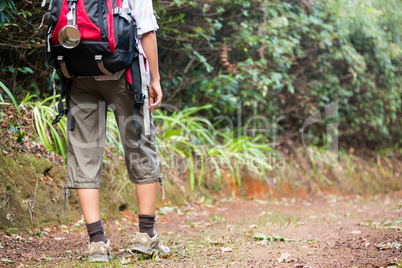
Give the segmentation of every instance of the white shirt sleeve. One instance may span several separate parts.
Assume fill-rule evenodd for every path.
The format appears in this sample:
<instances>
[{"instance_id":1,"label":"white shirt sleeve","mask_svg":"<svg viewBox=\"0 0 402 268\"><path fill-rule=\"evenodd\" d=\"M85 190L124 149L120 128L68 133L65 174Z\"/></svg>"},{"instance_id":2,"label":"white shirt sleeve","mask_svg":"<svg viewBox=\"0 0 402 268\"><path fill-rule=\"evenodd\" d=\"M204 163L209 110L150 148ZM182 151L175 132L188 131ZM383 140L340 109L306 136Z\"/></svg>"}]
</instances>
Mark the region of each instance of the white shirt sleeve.
<instances>
[{"instance_id":1,"label":"white shirt sleeve","mask_svg":"<svg viewBox=\"0 0 402 268\"><path fill-rule=\"evenodd\" d=\"M137 34L139 37L143 34L152 31L156 31L159 27L156 20L153 10L152 0L128 0L133 18L135 19L137 26Z\"/></svg>"}]
</instances>

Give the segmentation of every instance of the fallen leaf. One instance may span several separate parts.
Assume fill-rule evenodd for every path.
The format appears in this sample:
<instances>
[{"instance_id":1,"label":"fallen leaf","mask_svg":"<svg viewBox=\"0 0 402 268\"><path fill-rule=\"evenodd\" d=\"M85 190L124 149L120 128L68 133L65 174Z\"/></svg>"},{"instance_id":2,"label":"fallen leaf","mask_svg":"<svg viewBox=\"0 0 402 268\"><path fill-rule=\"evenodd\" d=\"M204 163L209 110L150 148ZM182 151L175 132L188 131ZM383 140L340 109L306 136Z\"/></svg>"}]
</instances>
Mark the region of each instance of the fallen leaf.
<instances>
[{"instance_id":1,"label":"fallen leaf","mask_svg":"<svg viewBox=\"0 0 402 268\"><path fill-rule=\"evenodd\" d=\"M122 262L120 263L124 265L127 264L131 263L131 258L130 257L126 259L123 257L122 258L120 262Z\"/></svg>"},{"instance_id":2,"label":"fallen leaf","mask_svg":"<svg viewBox=\"0 0 402 268\"><path fill-rule=\"evenodd\" d=\"M84 219L80 219L82 220L78 220L75 224L75 227L79 227L83 225L84 223Z\"/></svg>"},{"instance_id":3,"label":"fallen leaf","mask_svg":"<svg viewBox=\"0 0 402 268\"><path fill-rule=\"evenodd\" d=\"M69 231L68 232L68 227L65 225L61 225L60 228L62 232L68 233Z\"/></svg>"},{"instance_id":4,"label":"fallen leaf","mask_svg":"<svg viewBox=\"0 0 402 268\"><path fill-rule=\"evenodd\" d=\"M297 263L299 264L295 264L294 267L297 268L311 268L303 264Z\"/></svg>"},{"instance_id":5,"label":"fallen leaf","mask_svg":"<svg viewBox=\"0 0 402 268\"><path fill-rule=\"evenodd\" d=\"M383 242L376 245L377 248L382 250L389 249L391 245L391 244L390 242L384 243L386 242Z\"/></svg>"},{"instance_id":6,"label":"fallen leaf","mask_svg":"<svg viewBox=\"0 0 402 268\"><path fill-rule=\"evenodd\" d=\"M268 245L268 240L262 240L256 243L259 245L265 246Z\"/></svg>"},{"instance_id":7,"label":"fallen leaf","mask_svg":"<svg viewBox=\"0 0 402 268\"><path fill-rule=\"evenodd\" d=\"M267 201L266 201L254 198L253 201L254 201L259 204L266 204L269 202Z\"/></svg>"},{"instance_id":8,"label":"fallen leaf","mask_svg":"<svg viewBox=\"0 0 402 268\"><path fill-rule=\"evenodd\" d=\"M209 236L206 238L206 239L208 243L215 245L223 245L224 243L223 241L211 240Z\"/></svg>"},{"instance_id":9,"label":"fallen leaf","mask_svg":"<svg viewBox=\"0 0 402 268\"><path fill-rule=\"evenodd\" d=\"M286 252L287 253L282 253L280 257L277 259L278 263L284 263L289 261L290 254Z\"/></svg>"},{"instance_id":10,"label":"fallen leaf","mask_svg":"<svg viewBox=\"0 0 402 268\"><path fill-rule=\"evenodd\" d=\"M232 252L232 249L229 247L222 247L221 250L223 253L228 252Z\"/></svg>"},{"instance_id":11,"label":"fallen leaf","mask_svg":"<svg viewBox=\"0 0 402 268\"><path fill-rule=\"evenodd\" d=\"M13 234L12 237L14 240L22 240L22 237L16 234Z\"/></svg>"}]
</instances>

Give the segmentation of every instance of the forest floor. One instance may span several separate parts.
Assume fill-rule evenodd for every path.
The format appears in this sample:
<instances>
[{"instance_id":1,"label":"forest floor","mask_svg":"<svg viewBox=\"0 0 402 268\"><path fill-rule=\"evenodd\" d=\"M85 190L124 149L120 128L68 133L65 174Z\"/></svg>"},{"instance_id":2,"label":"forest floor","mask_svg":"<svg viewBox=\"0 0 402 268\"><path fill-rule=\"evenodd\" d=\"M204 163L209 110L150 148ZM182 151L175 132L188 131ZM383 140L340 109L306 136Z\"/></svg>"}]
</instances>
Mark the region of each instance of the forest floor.
<instances>
[{"instance_id":1,"label":"forest floor","mask_svg":"<svg viewBox=\"0 0 402 268\"><path fill-rule=\"evenodd\" d=\"M113 267L133 266L146 267L378 267L402 267L402 191L387 194L368 196L350 195L346 196L326 195L317 195L304 198L282 199L268 201L237 199L223 199L210 204L199 202L187 206L158 208L156 228L165 244L170 247L172 254L169 258L163 259L157 256L147 258L130 250L130 242L138 228L137 217L126 211L122 211L121 218L104 221L105 230L112 243L112 261L106 266ZM22 230L0 233L0 265L18 266L75 267L104 267L104 264L88 264L86 260L88 241L84 222L82 220L72 223L49 226L34 230Z\"/></svg>"}]
</instances>

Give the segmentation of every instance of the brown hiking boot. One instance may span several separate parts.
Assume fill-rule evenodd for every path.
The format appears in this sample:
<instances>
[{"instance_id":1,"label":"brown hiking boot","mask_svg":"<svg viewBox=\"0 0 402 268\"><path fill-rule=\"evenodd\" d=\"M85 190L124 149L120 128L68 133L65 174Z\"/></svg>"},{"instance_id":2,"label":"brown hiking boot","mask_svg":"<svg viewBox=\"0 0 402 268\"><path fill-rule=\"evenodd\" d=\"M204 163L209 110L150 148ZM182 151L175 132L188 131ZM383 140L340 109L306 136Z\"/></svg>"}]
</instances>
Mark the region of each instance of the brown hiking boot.
<instances>
[{"instance_id":1,"label":"brown hiking boot","mask_svg":"<svg viewBox=\"0 0 402 268\"><path fill-rule=\"evenodd\" d=\"M106 244L102 241L98 242L94 242L90 243L88 251L88 261L91 262L108 262L111 257L110 248L110 240L108 239Z\"/></svg>"},{"instance_id":2,"label":"brown hiking boot","mask_svg":"<svg viewBox=\"0 0 402 268\"><path fill-rule=\"evenodd\" d=\"M151 255L155 252L159 252L160 257L166 257L170 256L171 253L169 247L163 245L159 236L160 235L155 232L155 237L151 238L150 238L148 234L144 233L136 232L135 236L133 240L134 246L133 244L132 250L138 251L147 254Z\"/></svg>"}]
</instances>

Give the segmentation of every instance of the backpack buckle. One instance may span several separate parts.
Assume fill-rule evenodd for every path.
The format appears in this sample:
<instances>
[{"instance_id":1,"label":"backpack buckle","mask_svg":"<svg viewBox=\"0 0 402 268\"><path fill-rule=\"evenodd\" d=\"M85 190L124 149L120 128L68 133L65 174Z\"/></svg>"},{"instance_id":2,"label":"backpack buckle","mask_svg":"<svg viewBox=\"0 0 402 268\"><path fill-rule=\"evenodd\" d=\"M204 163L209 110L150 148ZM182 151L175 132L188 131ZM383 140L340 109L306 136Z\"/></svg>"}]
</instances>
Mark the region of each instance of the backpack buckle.
<instances>
[{"instance_id":1,"label":"backpack buckle","mask_svg":"<svg viewBox=\"0 0 402 268\"><path fill-rule=\"evenodd\" d=\"M145 94L141 93L135 93L135 104L138 105L143 105L145 101L145 96L146 98Z\"/></svg>"}]
</instances>

